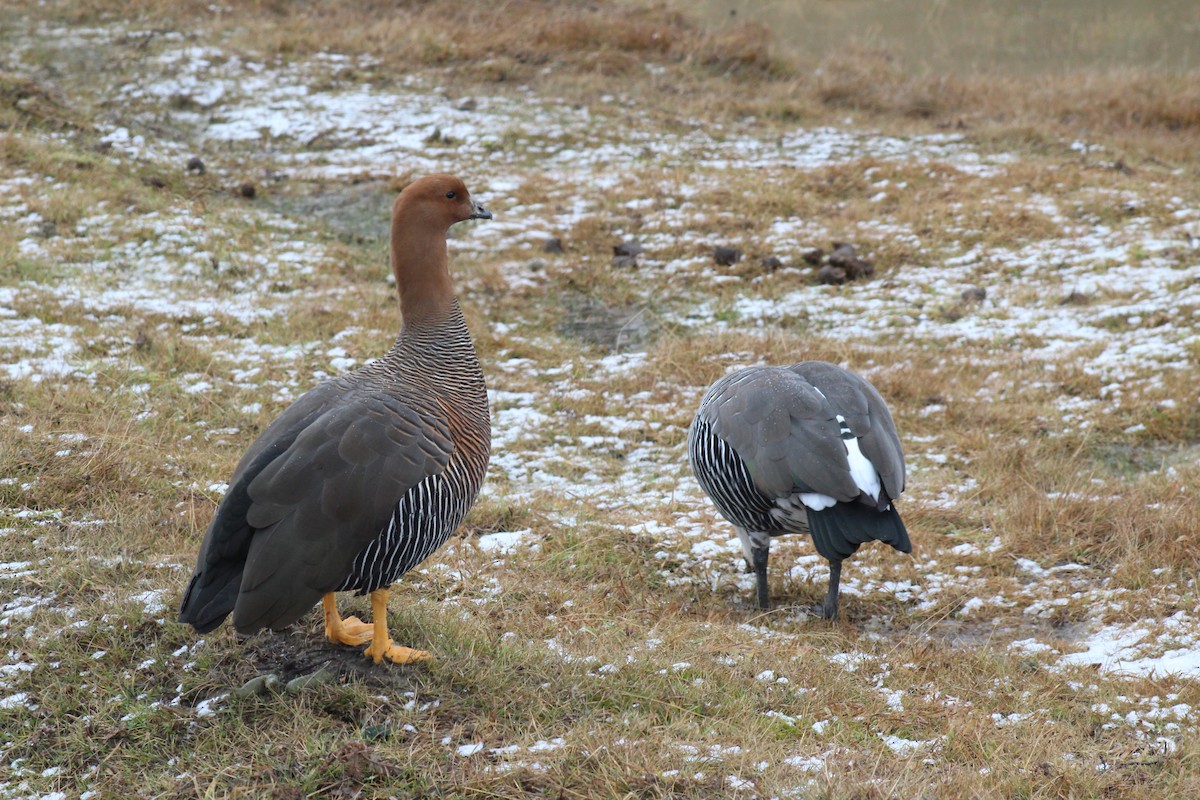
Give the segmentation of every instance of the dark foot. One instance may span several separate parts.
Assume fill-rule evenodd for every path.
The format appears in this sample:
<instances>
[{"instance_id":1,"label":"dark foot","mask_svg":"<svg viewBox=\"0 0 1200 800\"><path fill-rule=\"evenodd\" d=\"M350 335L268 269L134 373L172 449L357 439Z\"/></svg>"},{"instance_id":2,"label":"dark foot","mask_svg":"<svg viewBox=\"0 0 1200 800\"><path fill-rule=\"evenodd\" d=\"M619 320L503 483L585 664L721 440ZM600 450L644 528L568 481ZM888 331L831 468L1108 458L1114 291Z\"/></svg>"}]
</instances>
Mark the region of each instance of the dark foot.
<instances>
[{"instance_id":1,"label":"dark foot","mask_svg":"<svg viewBox=\"0 0 1200 800\"><path fill-rule=\"evenodd\" d=\"M754 571L756 575L757 605L760 610L769 610L770 604L767 576L767 568L769 553L769 547L754 547L752 553Z\"/></svg>"},{"instance_id":2,"label":"dark foot","mask_svg":"<svg viewBox=\"0 0 1200 800\"><path fill-rule=\"evenodd\" d=\"M827 597L821 608L822 618L828 620L836 620L838 615L838 606L840 577L842 561L830 561L830 576Z\"/></svg>"}]
</instances>

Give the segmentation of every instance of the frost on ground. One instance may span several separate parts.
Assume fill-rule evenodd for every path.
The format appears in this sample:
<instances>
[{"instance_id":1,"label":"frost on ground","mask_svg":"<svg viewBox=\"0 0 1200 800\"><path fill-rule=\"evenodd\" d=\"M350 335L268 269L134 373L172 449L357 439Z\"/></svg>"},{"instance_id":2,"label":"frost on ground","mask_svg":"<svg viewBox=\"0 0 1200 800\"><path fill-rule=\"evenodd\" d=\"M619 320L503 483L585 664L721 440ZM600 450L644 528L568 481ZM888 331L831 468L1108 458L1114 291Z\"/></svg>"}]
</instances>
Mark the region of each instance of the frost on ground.
<instances>
[{"instance_id":1,"label":"frost on ground","mask_svg":"<svg viewBox=\"0 0 1200 800\"><path fill-rule=\"evenodd\" d=\"M619 106L578 107L537 97L477 97L468 108L423 77L387 84L338 79L348 66L369 72L373 64L333 54L295 65L262 63L168 38L144 75L111 88L111 99L131 109L124 123L103 132L113 163L178 165L188 153L203 152L215 174L235 175L249 163L286 181L334 181L437 170L461 174L498 217L451 241L460 256L500 253L499 290L526 292L548 280L530 265L533 243L604 215L615 197L637 212L645 255L631 282L649 294L660 291L656 276L677 276L679 289L660 321L697 334L763 334L782 318L805 317L814 334L896 352L924 347L1000 364L1017 345L1052 378L1076 365L1104 385L1094 397L1061 397L1060 430L1084 430L1134 396L1156 398L1163 409L1200 403L1195 384L1186 398L1165 395L1164 374L1193 368L1200 338L1200 211L1177 198L1156 198L1174 222L1165 226L1140 212L1144 198L1002 192L990 199L998 207L1022 206L1044 219L1048 234L1020 245L987 244L965 228L956 244L900 267L896 276L841 288L747 279L732 301L712 298L731 281L707 259L670 254L710 242L704 228L720 216L704 199L734 173L752 169L766 188L792 173L861 162L908 170L945 182L987 183L1019 163L1017 156L983 154L959 136L897 137L822 128L760 138L751 125L681 125L676 133L611 124ZM47 195L70 190L44 174L8 169L0 175L0 224L15 232L20 258L48 269L0 290L0 375L15 382L92 382L112 369L131 374L123 389L143 399L147 414L161 413L132 356L140 335L177 337L213 360L203 371L182 371L175 388L188 394L243 392L248 415L290 400L321 378L355 364L343 344L363 332L354 314L330 341L280 343L255 332L323 297L340 298L336 282L309 284L338 263L331 239L267 205L212 206L202 215L185 203L137 213L105 205L52 232L35 206ZM487 370L494 421L493 459L483 498L515 504L562 495L654 546L647 553L669 589L723 591L731 604L750 595L739 544L685 472L682 441L703 386L684 383L642 388L652 367L640 351L544 360L536 325L489 318L499 342ZM1034 661L1065 676L1200 678L1200 632L1194 583L1162 583L1152 609L1102 568L1013 558L999 541L919 540L911 561L865 551L842 577L845 600L881 598L932 619L927 635ZM447 596L481 606L500 602L513 565L539 548L539 534L523 529L492 531L431 561L412 579L445 585ZM948 511L970 502L979 484L937 434L908 439L913 483L903 499L908 508ZM1130 728L1149 747L1166 749L1197 728L1197 710L1167 694L1129 697L1125 709L1096 709L1108 726ZM884 709L899 715L914 702L963 709L957 699L933 690L918 699L893 686L894 669L864 652L830 658ZM55 598L37 591L37 560L0 562L0 630L20 641L26 617ZM910 191L903 181L877 177L878 219L836 233L865 243L904 242L921 254L921 231L889 212ZM533 771L568 742L551 737L519 745L447 740L448 755ZM755 245L791 263L836 235L824 220L776 218ZM728 774L742 746L678 743L681 771L718 770L727 789L752 793L759 770ZM773 546L773 577L793 587L824 582L827 566L794 536ZM614 680L626 662L575 657L572 626L549 619L545 647L566 663L586 666L590 680ZM865 746L894 759L938 758L941 739L914 739L882 723ZM723 632L735 642L798 636L810 621L801 610ZM845 721L826 714L803 717L767 709L771 722L820 736ZM172 601L145 580L122 600L161 618ZM889 614L858 621L864 645L896 641L898 630ZM792 700L811 690L785 675L745 668L749 675ZM1051 708L986 716L995 727L1051 724ZM20 661L0 672L0 711L36 707L35 698L6 688ZM797 773L819 773L836 753L809 750L779 762ZM956 400L998 401L1010 387L991 385L972 398L940 398L923 412L937 421ZM968 285L985 289L985 299L971 315L947 315ZM5 484L9 523L31 528L16 483ZM1119 205L1128 211L1112 218L1065 206L1086 201ZM0 422L14 440L41 441L53 433ZM465 278L463 295L486 311L485 292ZM214 416L202 435L231 436L238 431ZM663 664L663 674L689 677L689 662ZM133 133L140 126L176 132L177 139ZM1066 628L1056 622L1065 609L1086 621ZM55 440L67 457L86 442ZM627 658L653 658L650 639ZM562 431L563 408L572 412L571 431ZM526 201L530 183L545 189ZM380 349L392 332L377 331Z\"/></svg>"}]
</instances>

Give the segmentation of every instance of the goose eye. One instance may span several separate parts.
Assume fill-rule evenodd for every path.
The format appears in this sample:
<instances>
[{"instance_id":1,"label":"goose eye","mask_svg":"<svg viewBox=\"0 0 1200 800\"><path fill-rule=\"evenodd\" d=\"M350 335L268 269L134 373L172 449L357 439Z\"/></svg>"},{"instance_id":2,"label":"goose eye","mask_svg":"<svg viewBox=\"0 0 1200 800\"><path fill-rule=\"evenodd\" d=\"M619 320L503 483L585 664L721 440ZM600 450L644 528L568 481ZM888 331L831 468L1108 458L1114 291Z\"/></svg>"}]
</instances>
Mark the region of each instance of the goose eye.
<instances>
[{"instance_id":1,"label":"goose eye","mask_svg":"<svg viewBox=\"0 0 1200 800\"><path fill-rule=\"evenodd\" d=\"M452 190L447 192L446 191L445 197L449 199L455 199L456 197L456 192Z\"/></svg>"}]
</instances>

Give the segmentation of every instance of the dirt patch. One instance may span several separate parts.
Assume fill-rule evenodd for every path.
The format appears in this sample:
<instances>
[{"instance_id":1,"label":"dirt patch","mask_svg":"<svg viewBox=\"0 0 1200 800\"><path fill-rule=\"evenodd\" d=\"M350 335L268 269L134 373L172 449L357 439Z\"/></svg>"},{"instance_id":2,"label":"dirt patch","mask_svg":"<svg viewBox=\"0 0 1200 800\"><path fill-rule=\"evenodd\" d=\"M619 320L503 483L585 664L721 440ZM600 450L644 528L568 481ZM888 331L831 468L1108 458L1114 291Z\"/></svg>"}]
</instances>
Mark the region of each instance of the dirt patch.
<instances>
[{"instance_id":1,"label":"dirt patch","mask_svg":"<svg viewBox=\"0 0 1200 800\"><path fill-rule=\"evenodd\" d=\"M397 193L389 180L373 180L350 184L297 183L281 186L278 191L262 195L262 202L274 211L310 224L322 225L346 242L369 245L386 242L389 236L391 207Z\"/></svg>"},{"instance_id":2,"label":"dirt patch","mask_svg":"<svg viewBox=\"0 0 1200 800\"><path fill-rule=\"evenodd\" d=\"M1099 447L1094 454L1093 461L1096 469L1106 474L1131 478L1148 473L1158 472L1172 466L1195 463L1200 459L1200 443L1181 445L1173 443L1154 442L1148 443L1128 443L1118 442Z\"/></svg>"},{"instance_id":3,"label":"dirt patch","mask_svg":"<svg viewBox=\"0 0 1200 800\"><path fill-rule=\"evenodd\" d=\"M253 666L231 680L231 689L258 675L276 675L282 683L323 670L333 674L332 683L343 684L354 682L396 693L413 689L413 672L424 668L420 666L402 666L385 663L377 665L365 656L360 648L331 644L319 635L307 630L297 630L276 633L265 632L243 640L245 663Z\"/></svg>"},{"instance_id":4,"label":"dirt patch","mask_svg":"<svg viewBox=\"0 0 1200 800\"><path fill-rule=\"evenodd\" d=\"M894 625L895 618L875 616L861 624L861 632L895 641L914 636L927 640L947 649L974 649L987 648L1002 650L1012 641L1035 638L1053 645L1069 645L1083 638L1088 633L1084 623L1056 625L1045 620L1031 620L1029 625L1014 625L955 619L944 619L908 626Z\"/></svg>"},{"instance_id":5,"label":"dirt patch","mask_svg":"<svg viewBox=\"0 0 1200 800\"><path fill-rule=\"evenodd\" d=\"M559 326L559 332L563 334L613 353L644 350L657 331L657 324L646 308L637 306L618 307L609 305L593 297L575 296L566 300L566 316Z\"/></svg>"}]
</instances>

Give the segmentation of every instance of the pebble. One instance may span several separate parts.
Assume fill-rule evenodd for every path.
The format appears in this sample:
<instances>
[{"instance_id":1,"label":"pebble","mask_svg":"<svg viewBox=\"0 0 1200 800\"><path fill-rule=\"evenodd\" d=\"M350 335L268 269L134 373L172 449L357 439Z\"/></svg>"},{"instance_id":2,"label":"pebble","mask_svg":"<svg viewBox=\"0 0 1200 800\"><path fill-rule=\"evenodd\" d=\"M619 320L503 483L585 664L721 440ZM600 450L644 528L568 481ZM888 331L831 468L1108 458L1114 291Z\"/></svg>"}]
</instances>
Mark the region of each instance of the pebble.
<instances>
[{"instance_id":1,"label":"pebble","mask_svg":"<svg viewBox=\"0 0 1200 800\"><path fill-rule=\"evenodd\" d=\"M631 240L625 241L613 246L613 257L612 264L617 267L637 268L637 256L645 250L640 243Z\"/></svg>"},{"instance_id":2,"label":"pebble","mask_svg":"<svg viewBox=\"0 0 1200 800\"><path fill-rule=\"evenodd\" d=\"M713 255L714 260L718 265L725 266L730 266L741 260L743 256L743 252L739 248L728 246L718 246L714 248Z\"/></svg>"},{"instance_id":3,"label":"pebble","mask_svg":"<svg viewBox=\"0 0 1200 800\"><path fill-rule=\"evenodd\" d=\"M835 285L841 284L847 282L847 275L844 269L828 264L826 264L817 271L817 281L822 284Z\"/></svg>"}]
</instances>

